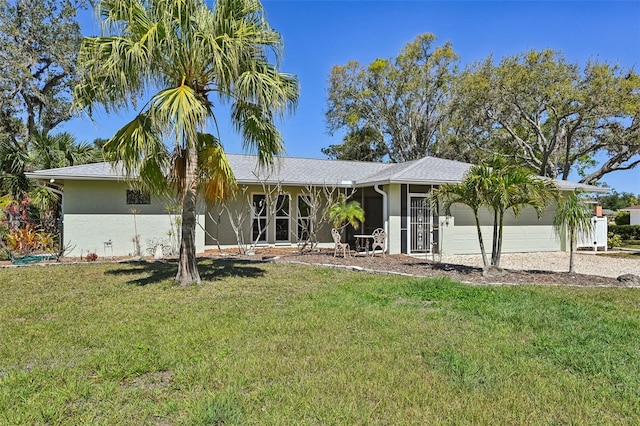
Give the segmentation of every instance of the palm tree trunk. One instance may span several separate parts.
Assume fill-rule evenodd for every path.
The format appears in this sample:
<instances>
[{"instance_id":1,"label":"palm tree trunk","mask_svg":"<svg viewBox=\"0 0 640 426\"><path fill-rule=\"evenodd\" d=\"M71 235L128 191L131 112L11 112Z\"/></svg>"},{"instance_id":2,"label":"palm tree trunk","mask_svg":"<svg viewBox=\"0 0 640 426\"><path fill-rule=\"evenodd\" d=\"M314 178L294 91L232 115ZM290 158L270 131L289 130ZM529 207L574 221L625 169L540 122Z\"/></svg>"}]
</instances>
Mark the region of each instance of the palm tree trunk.
<instances>
[{"instance_id":1,"label":"palm tree trunk","mask_svg":"<svg viewBox=\"0 0 640 426\"><path fill-rule=\"evenodd\" d=\"M196 183L197 153L194 148L187 148L189 151L187 158L185 170L185 175L184 190L182 202L182 224L181 239L178 271L176 277L181 286L188 286L192 284L200 284L201 280L197 267L195 236L196 226Z\"/></svg>"},{"instance_id":2,"label":"palm tree trunk","mask_svg":"<svg viewBox=\"0 0 640 426\"><path fill-rule=\"evenodd\" d=\"M499 214L499 225L498 234L497 249L495 257L495 262L494 266L498 267L500 266L501 258L502 247L503 237L503 229L504 215L501 211Z\"/></svg>"},{"instance_id":3,"label":"palm tree trunk","mask_svg":"<svg viewBox=\"0 0 640 426\"><path fill-rule=\"evenodd\" d=\"M569 273L573 273L575 272L574 267L574 240L575 240L573 231L571 231L570 234L570 258L569 269Z\"/></svg>"},{"instance_id":4,"label":"palm tree trunk","mask_svg":"<svg viewBox=\"0 0 640 426\"><path fill-rule=\"evenodd\" d=\"M488 266L488 261L483 239L478 213L474 211L475 215L475 219L478 236L479 243L483 261L483 266L485 270Z\"/></svg>"},{"instance_id":5,"label":"palm tree trunk","mask_svg":"<svg viewBox=\"0 0 640 426\"><path fill-rule=\"evenodd\" d=\"M496 210L494 211L493 228L493 235L492 248L491 265L493 266L497 266L496 263L496 257L498 249L497 245L498 243L498 211Z\"/></svg>"}]
</instances>

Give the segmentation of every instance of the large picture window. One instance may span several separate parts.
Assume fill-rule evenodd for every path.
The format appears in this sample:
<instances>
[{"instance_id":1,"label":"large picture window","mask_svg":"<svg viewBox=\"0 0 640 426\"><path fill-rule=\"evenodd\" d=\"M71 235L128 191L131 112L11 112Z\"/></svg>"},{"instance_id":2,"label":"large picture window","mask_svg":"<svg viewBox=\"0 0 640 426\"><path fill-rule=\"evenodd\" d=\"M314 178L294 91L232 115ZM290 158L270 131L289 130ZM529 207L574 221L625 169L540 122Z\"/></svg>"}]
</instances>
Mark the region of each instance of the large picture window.
<instances>
[{"instance_id":1,"label":"large picture window","mask_svg":"<svg viewBox=\"0 0 640 426\"><path fill-rule=\"evenodd\" d=\"M276 209L275 226L275 238L276 242L285 242L289 241L289 218L290 214L289 210L290 202L288 195L279 195L277 201Z\"/></svg>"},{"instance_id":2,"label":"large picture window","mask_svg":"<svg viewBox=\"0 0 640 426\"><path fill-rule=\"evenodd\" d=\"M267 238L267 232L266 228L267 224L267 209L266 196L263 194L253 194L252 199L252 242L266 242Z\"/></svg>"}]
</instances>

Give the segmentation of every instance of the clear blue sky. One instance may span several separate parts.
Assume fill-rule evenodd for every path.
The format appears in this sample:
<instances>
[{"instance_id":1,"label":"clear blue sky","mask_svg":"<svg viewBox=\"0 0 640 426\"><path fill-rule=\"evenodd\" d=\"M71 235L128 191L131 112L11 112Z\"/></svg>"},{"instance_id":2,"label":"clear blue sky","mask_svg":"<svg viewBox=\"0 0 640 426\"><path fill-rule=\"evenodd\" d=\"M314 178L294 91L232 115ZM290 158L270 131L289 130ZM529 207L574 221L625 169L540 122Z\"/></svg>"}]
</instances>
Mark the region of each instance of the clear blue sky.
<instances>
[{"instance_id":1,"label":"clear blue sky","mask_svg":"<svg viewBox=\"0 0 640 426\"><path fill-rule=\"evenodd\" d=\"M396 56L404 45L422 33L429 32L438 36L438 44L449 40L460 57L462 66L485 58L492 53L496 59L534 49L539 50L549 48L562 51L569 61L583 65L590 59L609 62L640 72L640 1L369 1L335 1L263 0L269 22L284 38L284 59L282 70L298 75L302 87L298 110L279 125L285 140L287 156L322 158L321 148L341 142L340 134L332 137L326 133L324 118L328 74L333 65L342 65L351 59L367 64L378 57L387 58ZM94 124L87 119L75 120L66 127L80 139L89 142L98 137L109 138L121 124L133 118L131 112L110 116L98 115ZM607 175L603 180L619 192L640 193L640 167L632 171L622 171ZM230 153L243 153L240 139L227 124L224 115L218 117L224 149ZM98 24L86 16L82 21L85 34L97 34Z\"/></svg>"}]
</instances>

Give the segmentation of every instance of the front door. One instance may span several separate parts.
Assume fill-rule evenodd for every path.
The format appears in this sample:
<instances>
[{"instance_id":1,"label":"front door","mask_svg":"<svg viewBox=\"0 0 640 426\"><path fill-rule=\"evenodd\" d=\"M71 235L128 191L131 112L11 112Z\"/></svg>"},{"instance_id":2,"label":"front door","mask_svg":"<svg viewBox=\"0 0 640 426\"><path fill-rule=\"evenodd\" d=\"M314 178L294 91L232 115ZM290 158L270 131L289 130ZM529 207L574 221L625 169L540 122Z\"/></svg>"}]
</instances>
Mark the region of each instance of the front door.
<instances>
[{"instance_id":1,"label":"front door","mask_svg":"<svg viewBox=\"0 0 640 426\"><path fill-rule=\"evenodd\" d=\"M431 234L431 214L427 197L423 196L410 196L410 212L409 216L410 224L410 236L409 240L410 248L409 254L426 253L430 252L431 242L430 238Z\"/></svg>"}]
</instances>

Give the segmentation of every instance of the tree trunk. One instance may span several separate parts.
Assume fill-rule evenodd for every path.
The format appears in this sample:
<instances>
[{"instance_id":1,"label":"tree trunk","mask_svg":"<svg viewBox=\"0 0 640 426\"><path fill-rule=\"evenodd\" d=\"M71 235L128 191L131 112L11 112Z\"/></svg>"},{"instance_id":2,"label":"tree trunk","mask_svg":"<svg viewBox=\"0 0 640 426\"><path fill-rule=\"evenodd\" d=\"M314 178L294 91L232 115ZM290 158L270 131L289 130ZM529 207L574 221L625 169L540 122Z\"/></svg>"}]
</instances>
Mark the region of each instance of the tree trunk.
<instances>
[{"instance_id":1,"label":"tree trunk","mask_svg":"<svg viewBox=\"0 0 640 426\"><path fill-rule=\"evenodd\" d=\"M575 240L573 231L571 231L570 234L570 258L569 269L569 273L575 273L574 266L574 246L575 246L574 242Z\"/></svg>"},{"instance_id":2,"label":"tree trunk","mask_svg":"<svg viewBox=\"0 0 640 426\"><path fill-rule=\"evenodd\" d=\"M504 219L503 221L504 214L500 212L499 217L499 221L498 238L496 246L495 262L493 266L498 267L500 266L501 256L503 237L503 225Z\"/></svg>"},{"instance_id":3,"label":"tree trunk","mask_svg":"<svg viewBox=\"0 0 640 426\"><path fill-rule=\"evenodd\" d=\"M479 243L481 251L483 262L483 267L485 270L488 266L488 261L486 251L484 244L481 228L479 219L478 212L474 212L477 231Z\"/></svg>"},{"instance_id":4,"label":"tree trunk","mask_svg":"<svg viewBox=\"0 0 640 426\"><path fill-rule=\"evenodd\" d=\"M498 249L498 211L496 210L494 211L493 228L493 235L492 248L491 265L493 266L497 266L496 263L496 257Z\"/></svg>"},{"instance_id":5,"label":"tree trunk","mask_svg":"<svg viewBox=\"0 0 640 426\"><path fill-rule=\"evenodd\" d=\"M178 270L176 277L181 286L188 286L192 284L201 284L201 279L197 267L195 235L196 229L196 219L197 215L196 208L196 185L197 153L194 148L188 148L189 152L186 163L185 172L184 192L182 202L182 210L181 239Z\"/></svg>"}]
</instances>

